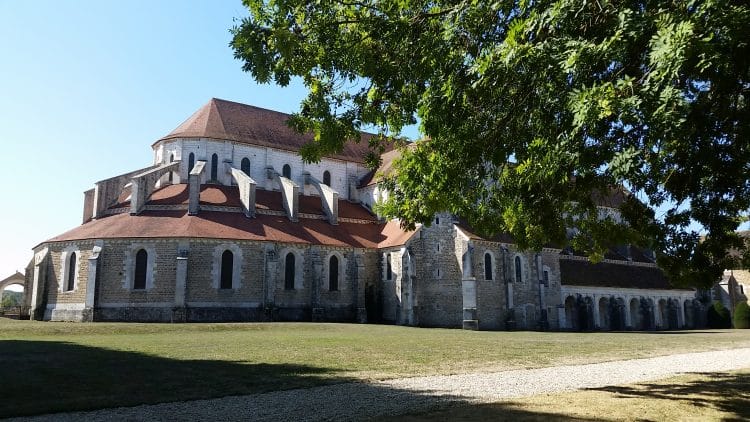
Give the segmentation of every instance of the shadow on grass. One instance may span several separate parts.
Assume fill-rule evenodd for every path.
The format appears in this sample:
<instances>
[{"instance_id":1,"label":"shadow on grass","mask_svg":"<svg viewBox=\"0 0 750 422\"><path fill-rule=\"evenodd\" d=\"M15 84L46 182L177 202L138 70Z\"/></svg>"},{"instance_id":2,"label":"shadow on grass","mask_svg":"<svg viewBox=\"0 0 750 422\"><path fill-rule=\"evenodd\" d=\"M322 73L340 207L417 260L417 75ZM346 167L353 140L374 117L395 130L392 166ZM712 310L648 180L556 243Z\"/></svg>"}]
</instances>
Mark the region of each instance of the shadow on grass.
<instances>
[{"instance_id":1,"label":"shadow on grass","mask_svg":"<svg viewBox=\"0 0 750 422\"><path fill-rule=\"evenodd\" d=\"M329 369L287 364L260 364L249 362L231 362L216 360L178 360L132 352L103 349L64 342L34 341L0 341L0 381L4 391L0 398L0 418L5 417L75 410L81 410L226 396L305 387L350 381Z\"/></svg>"},{"instance_id":2,"label":"shadow on grass","mask_svg":"<svg viewBox=\"0 0 750 422\"><path fill-rule=\"evenodd\" d=\"M511 408L477 406L460 396L398 389L379 383L363 383L329 368L289 364L269 364L208 360L177 360L135 352L111 350L65 342L0 340L0 383L4 392L0 395L0 418L162 403L155 407L133 407L117 410L116 418L131 420L155 419L190 420L279 420L357 420L409 413L424 413L459 407L478 417L525 419L566 419L552 414L530 412ZM228 397L282 390L324 386L329 388L246 397ZM220 403L168 404L174 402L225 397ZM77 420L89 417L78 415L55 415L53 419ZM98 414L94 419L106 420L111 416Z\"/></svg>"},{"instance_id":3,"label":"shadow on grass","mask_svg":"<svg viewBox=\"0 0 750 422\"><path fill-rule=\"evenodd\" d=\"M680 401L700 407L708 407L732 414L736 418L746 420L750 419L750 373L703 373L697 374L703 379L684 382L667 383L663 382L653 383L642 383L635 386L611 386L591 389L591 390L609 392L623 398L641 398L661 400Z\"/></svg>"}]
</instances>

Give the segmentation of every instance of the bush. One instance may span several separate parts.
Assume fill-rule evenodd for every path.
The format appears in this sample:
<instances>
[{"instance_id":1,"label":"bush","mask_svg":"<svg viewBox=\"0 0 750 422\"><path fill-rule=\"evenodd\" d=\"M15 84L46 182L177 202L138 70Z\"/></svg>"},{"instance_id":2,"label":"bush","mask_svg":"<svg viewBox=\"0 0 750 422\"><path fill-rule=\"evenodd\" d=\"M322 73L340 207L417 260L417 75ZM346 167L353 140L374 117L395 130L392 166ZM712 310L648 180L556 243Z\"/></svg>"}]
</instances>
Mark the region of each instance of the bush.
<instances>
[{"instance_id":1,"label":"bush","mask_svg":"<svg viewBox=\"0 0 750 422\"><path fill-rule=\"evenodd\" d=\"M721 329L726 328L731 328L731 319L729 311L720 301L714 301L712 305L708 308L707 315L707 324L709 328Z\"/></svg>"},{"instance_id":2,"label":"bush","mask_svg":"<svg viewBox=\"0 0 750 422\"><path fill-rule=\"evenodd\" d=\"M740 329L746 329L750 328L750 307L747 302L743 301L735 306L734 323L734 327Z\"/></svg>"}]
</instances>

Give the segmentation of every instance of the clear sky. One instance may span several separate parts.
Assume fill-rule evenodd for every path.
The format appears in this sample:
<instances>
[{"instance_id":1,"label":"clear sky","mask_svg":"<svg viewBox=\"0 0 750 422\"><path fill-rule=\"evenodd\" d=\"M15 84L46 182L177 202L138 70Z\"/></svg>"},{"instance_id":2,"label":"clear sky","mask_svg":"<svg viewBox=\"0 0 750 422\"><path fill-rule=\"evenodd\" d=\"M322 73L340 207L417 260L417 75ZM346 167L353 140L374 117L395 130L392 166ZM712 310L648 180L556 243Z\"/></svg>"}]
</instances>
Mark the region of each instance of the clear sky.
<instances>
[{"instance_id":1,"label":"clear sky","mask_svg":"<svg viewBox=\"0 0 750 422\"><path fill-rule=\"evenodd\" d=\"M84 192L97 181L149 165L152 161L151 143L175 128L212 97L242 102L285 112L294 112L305 93L301 84L286 88L256 85L250 75L243 72L228 46L233 19L246 16L240 0L202 1L51 1L0 0L0 142L3 158L0 167L0 279L24 268L32 257L31 248L43 241L81 224Z\"/></svg>"}]
</instances>

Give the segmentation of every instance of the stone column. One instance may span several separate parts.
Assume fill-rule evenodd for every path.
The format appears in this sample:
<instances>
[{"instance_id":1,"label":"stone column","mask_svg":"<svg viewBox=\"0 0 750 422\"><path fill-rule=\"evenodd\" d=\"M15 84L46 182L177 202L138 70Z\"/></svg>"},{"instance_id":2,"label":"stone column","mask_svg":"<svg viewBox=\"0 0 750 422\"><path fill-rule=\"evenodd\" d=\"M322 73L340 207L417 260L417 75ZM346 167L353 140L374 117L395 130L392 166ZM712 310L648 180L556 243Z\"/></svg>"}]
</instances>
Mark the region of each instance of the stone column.
<instances>
[{"instance_id":1,"label":"stone column","mask_svg":"<svg viewBox=\"0 0 750 422\"><path fill-rule=\"evenodd\" d=\"M313 322L325 321L325 309L321 306L320 291L323 280L323 260L319 248L315 247L310 251L311 264L313 271L311 283L311 297L312 319ZM346 270L344 272L346 275Z\"/></svg>"},{"instance_id":2,"label":"stone column","mask_svg":"<svg viewBox=\"0 0 750 422\"><path fill-rule=\"evenodd\" d=\"M178 248L178 255L176 258L176 267L175 290L174 304L172 318L173 322L187 322L187 308L186 304L187 288L188 266L188 247L180 245Z\"/></svg>"},{"instance_id":3,"label":"stone column","mask_svg":"<svg viewBox=\"0 0 750 422\"><path fill-rule=\"evenodd\" d=\"M265 302L264 306L265 310L265 317L270 320L274 319L273 310L275 303L276 281L276 276L278 260L277 254L273 246L274 245L266 245L265 252L265 278L264 282Z\"/></svg>"},{"instance_id":4,"label":"stone column","mask_svg":"<svg viewBox=\"0 0 750 422\"><path fill-rule=\"evenodd\" d=\"M685 329L686 327L685 316L684 307L684 303L679 299L677 300L678 312L678 329Z\"/></svg>"},{"instance_id":5,"label":"stone column","mask_svg":"<svg viewBox=\"0 0 750 422\"><path fill-rule=\"evenodd\" d=\"M599 297L594 295L592 298L593 299L592 312L594 321L593 322L593 327L596 329L601 329L600 324L599 303Z\"/></svg>"},{"instance_id":6,"label":"stone column","mask_svg":"<svg viewBox=\"0 0 750 422\"><path fill-rule=\"evenodd\" d=\"M566 316L565 307L564 305L558 305L557 307L558 321L558 330L569 328L569 323Z\"/></svg>"},{"instance_id":7,"label":"stone column","mask_svg":"<svg viewBox=\"0 0 750 422\"><path fill-rule=\"evenodd\" d=\"M630 310L630 303L632 299L631 297L626 297L625 301L624 310L625 320L623 325L626 330L630 329L630 330L634 329L631 322L632 320Z\"/></svg>"},{"instance_id":8,"label":"stone column","mask_svg":"<svg viewBox=\"0 0 750 422\"><path fill-rule=\"evenodd\" d=\"M201 177L206 165L206 161L197 161L188 176L189 199L188 210L188 215L195 215L199 214L200 204Z\"/></svg>"},{"instance_id":9,"label":"stone column","mask_svg":"<svg viewBox=\"0 0 750 422\"><path fill-rule=\"evenodd\" d=\"M82 321L87 322L93 322L94 320L95 297L96 291L96 285L98 262L102 247L97 245L93 247L91 256L88 259L88 274L86 288L86 294L84 310L82 312Z\"/></svg>"},{"instance_id":10,"label":"stone column","mask_svg":"<svg viewBox=\"0 0 750 422\"><path fill-rule=\"evenodd\" d=\"M463 310L463 321L462 328L468 330L478 330L478 323L476 283L476 279L473 275L473 262L472 257L474 249L472 244L468 241L466 250L462 258L463 265L462 288Z\"/></svg>"},{"instance_id":11,"label":"stone column","mask_svg":"<svg viewBox=\"0 0 750 422\"><path fill-rule=\"evenodd\" d=\"M49 249L45 248L34 255L34 270L31 301L30 318L34 320L42 320L44 317L44 305L47 301L43 299L46 279L46 273L48 250Z\"/></svg>"},{"instance_id":12,"label":"stone column","mask_svg":"<svg viewBox=\"0 0 750 422\"><path fill-rule=\"evenodd\" d=\"M363 257L361 253L356 253L354 256L356 268L355 292L357 313L356 317L358 323L367 323L367 314L365 302L365 267L363 261Z\"/></svg>"}]
</instances>

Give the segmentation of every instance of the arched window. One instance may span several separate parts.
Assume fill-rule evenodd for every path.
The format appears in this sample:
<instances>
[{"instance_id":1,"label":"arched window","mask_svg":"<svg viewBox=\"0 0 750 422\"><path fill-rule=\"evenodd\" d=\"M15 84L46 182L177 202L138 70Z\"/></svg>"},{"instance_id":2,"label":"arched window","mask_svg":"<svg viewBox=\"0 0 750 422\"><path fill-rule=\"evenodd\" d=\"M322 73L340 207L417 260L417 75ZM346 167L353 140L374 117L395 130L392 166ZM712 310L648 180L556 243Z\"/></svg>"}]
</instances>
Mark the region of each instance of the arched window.
<instances>
[{"instance_id":1,"label":"arched window","mask_svg":"<svg viewBox=\"0 0 750 422\"><path fill-rule=\"evenodd\" d=\"M386 279L388 280L392 280L393 275L392 270L391 260L391 256L390 254L386 254Z\"/></svg>"},{"instance_id":2,"label":"arched window","mask_svg":"<svg viewBox=\"0 0 750 422\"><path fill-rule=\"evenodd\" d=\"M516 256L514 261L515 265L515 278L517 283L521 283L522 281L522 277L521 258L517 256Z\"/></svg>"},{"instance_id":3,"label":"arched window","mask_svg":"<svg viewBox=\"0 0 750 422\"><path fill-rule=\"evenodd\" d=\"M338 291L338 276L339 278L338 272L339 268L338 267L339 263L338 262L338 258L334 255L330 257L329 264L329 291Z\"/></svg>"},{"instance_id":4,"label":"arched window","mask_svg":"<svg viewBox=\"0 0 750 422\"><path fill-rule=\"evenodd\" d=\"M74 290L75 275L75 271L77 263L77 257L75 252L71 252L68 263L68 268L66 284L64 290L66 291L70 291Z\"/></svg>"},{"instance_id":5,"label":"arched window","mask_svg":"<svg viewBox=\"0 0 750 422\"><path fill-rule=\"evenodd\" d=\"M484 258L484 266L485 280L491 280L493 279L492 274L492 257L490 253L485 253Z\"/></svg>"},{"instance_id":6,"label":"arched window","mask_svg":"<svg viewBox=\"0 0 750 422\"><path fill-rule=\"evenodd\" d=\"M217 154L213 154L211 160L211 180L213 181L217 181L218 179L218 156Z\"/></svg>"},{"instance_id":7,"label":"arched window","mask_svg":"<svg viewBox=\"0 0 750 422\"><path fill-rule=\"evenodd\" d=\"M285 164L282 169L282 173L283 177L290 179L291 179L291 168L289 164Z\"/></svg>"},{"instance_id":8,"label":"arched window","mask_svg":"<svg viewBox=\"0 0 750 422\"><path fill-rule=\"evenodd\" d=\"M147 271L147 267L148 255L145 249L140 249L136 254L135 265L134 280L133 285L133 289L138 290L142 290L146 288Z\"/></svg>"},{"instance_id":9,"label":"arched window","mask_svg":"<svg viewBox=\"0 0 750 422\"><path fill-rule=\"evenodd\" d=\"M195 157L194 153L191 152L189 155L188 164L188 174L191 172L194 167L195 163Z\"/></svg>"},{"instance_id":10,"label":"arched window","mask_svg":"<svg viewBox=\"0 0 750 422\"><path fill-rule=\"evenodd\" d=\"M232 289L233 269L233 264L234 258L233 253L229 250L225 250L222 255L221 265L220 280L220 289Z\"/></svg>"},{"instance_id":11,"label":"arched window","mask_svg":"<svg viewBox=\"0 0 750 422\"><path fill-rule=\"evenodd\" d=\"M168 181L171 183L173 182L173 172L169 171ZM174 162L174 154L170 154L170 158L169 161L170 163Z\"/></svg>"},{"instance_id":12,"label":"arched window","mask_svg":"<svg viewBox=\"0 0 750 422\"><path fill-rule=\"evenodd\" d=\"M331 185L331 177L330 172L326 170L323 174L323 184L324 184L330 187Z\"/></svg>"},{"instance_id":13,"label":"arched window","mask_svg":"<svg viewBox=\"0 0 750 422\"><path fill-rule=\"evenodd\" d=\"M294 290L295 272L295 254L291 252L286 255L285 262L285 290Z\"/></svg>"},{"instance_id":14,"label":"arched window","mask_svg":"<svg viewBox=\"0 0 750 422\"><path fill-rule=\"evenodd\" d=\"M250 176L250 160L246 157L241 160L241 171L245 173L249 178Z\"/></svg>"}]
</instances>

